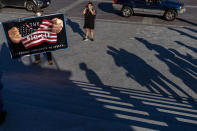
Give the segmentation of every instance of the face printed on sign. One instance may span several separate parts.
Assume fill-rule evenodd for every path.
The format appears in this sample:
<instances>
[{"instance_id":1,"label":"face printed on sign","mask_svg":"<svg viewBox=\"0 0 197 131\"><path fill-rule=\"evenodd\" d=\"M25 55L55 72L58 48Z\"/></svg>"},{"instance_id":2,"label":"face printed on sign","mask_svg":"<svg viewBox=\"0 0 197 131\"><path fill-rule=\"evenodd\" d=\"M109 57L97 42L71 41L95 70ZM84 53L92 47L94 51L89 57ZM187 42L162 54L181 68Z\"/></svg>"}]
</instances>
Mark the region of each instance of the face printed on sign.
<instances>
[{"instance_id":1,"label":"face printed on sign","mask_svg":"<svg viewBox=\"0 0 197 131\"><path fill-rule=\"evenodd\" d=\"M63 28L63 20L56 18L51 19L53 20L43 19L41 23L40 22L26 23L19 27L20 28L14 27L12 27L9 31L8 29L8 34L11 41L16 44L22 42L25 48L27 49L41 44L45 42L48 43L56 43L57 41L57 34L61 32ZM23 33L20 33L21 32Z\"/></svg>"}]
</instances>

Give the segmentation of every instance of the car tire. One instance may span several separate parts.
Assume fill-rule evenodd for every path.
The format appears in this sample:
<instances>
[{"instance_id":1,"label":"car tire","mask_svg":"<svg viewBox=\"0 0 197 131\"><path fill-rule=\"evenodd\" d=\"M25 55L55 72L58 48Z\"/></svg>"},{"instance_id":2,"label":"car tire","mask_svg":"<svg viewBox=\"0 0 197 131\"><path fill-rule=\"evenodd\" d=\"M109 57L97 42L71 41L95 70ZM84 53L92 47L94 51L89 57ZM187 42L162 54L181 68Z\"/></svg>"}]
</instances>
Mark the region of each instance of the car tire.
<instances>
[{"instance_id":1,"label":"car tire","mask_svg":"<svg viewBox=\"0 0 197 131\"><path fill-rule=\"evenodd\" d=\"M171 21L175 20L177 16L177 12L174 10L169 10L164 13L164 17L167 21Z\"/></svg>"},{"instance_id":2,"label":"car tire","mask_svg":"<svg viewBox=\"0 0 197 131\"><path fill-rule=\"evenodd\" d=\"M124 6L121 11L123 16L125 17L129 17L133 15L134 13L132 8L128 6Z\"/></svg>"},{"instance_id":3,"label":"car tire","mask_svg":"<svg viewBox=\"0 0 197 131\"><path fill-rule=\"evenodd\" d=\"M29 1L28 0L25 4L25 7L27 11L36 11L37 7L33 2Z\"/></svg>"}]
</instances>

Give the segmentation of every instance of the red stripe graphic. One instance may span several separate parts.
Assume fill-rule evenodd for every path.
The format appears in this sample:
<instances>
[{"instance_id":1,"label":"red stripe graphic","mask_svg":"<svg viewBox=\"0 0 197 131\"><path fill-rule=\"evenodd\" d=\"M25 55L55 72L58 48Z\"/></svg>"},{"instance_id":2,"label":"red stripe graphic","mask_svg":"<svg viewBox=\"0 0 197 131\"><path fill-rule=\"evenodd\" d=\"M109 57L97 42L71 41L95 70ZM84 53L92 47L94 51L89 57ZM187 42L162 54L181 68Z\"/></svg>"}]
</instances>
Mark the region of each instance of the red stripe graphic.
<instances>
[{"instance_id":1,"label":"red stripe graphic","mask_svg":"<svg viewBox=\"0 0 197 131\"><path fill-rule=\"evenodd\" d=\"M57 43L57 34L52 32L51 33L51 28L53 27L51 27L53 23L51 20L48 20L44 19L40 25L40 27L35 31L37 32L30 33L32 34L26 36L22 38L23 45L24 45L26 49L28 49L35 46L39 45L45 42L48 43Z\"/></svg>"}]
</instances>

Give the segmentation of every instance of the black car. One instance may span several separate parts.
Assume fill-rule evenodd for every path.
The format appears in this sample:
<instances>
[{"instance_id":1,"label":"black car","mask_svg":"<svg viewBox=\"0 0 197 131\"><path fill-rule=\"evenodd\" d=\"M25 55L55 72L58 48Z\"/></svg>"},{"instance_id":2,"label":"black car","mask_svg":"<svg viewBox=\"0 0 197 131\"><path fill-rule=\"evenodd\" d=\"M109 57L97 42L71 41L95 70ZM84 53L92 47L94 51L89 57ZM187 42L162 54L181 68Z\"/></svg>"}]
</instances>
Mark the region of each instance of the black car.
<instances>
[{"instance_id":1,"label":"black car","mask_svg":"<svg viewBox=\"0 0 197 131\"><path fill-rule=\"evenodd\" d=\"M27 9L29 11L36 11L34 10L45 8L49 6L51 2L51 0L0 0L0 8L2 8L6 6L15 7L23 7Z\"/></svg>"}]
</instances>

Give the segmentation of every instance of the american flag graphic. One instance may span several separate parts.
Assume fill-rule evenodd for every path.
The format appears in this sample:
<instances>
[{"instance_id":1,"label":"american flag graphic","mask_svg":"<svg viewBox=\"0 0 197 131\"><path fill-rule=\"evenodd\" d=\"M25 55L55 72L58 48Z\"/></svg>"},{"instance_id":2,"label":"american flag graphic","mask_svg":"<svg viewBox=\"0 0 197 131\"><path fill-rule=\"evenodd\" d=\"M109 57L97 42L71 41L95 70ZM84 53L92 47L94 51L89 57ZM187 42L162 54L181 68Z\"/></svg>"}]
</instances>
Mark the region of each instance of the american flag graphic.
<instances>
[{"instance_id":1,"label":"american flag graphic","mask_svg":"<svg viewBox=\"0 0 197 131\"><path fill-rule=\"evenodd\" d=\"M52 23L54 23L50 20L44 19L43 20L39 27L35 27L34 29L26 23L22 26L19 29L22 35L22 42L25 48L28 49L35 46L42 44L43 42L50 43L57 43L57 34L52 32L51 31L52 27Z\"/></svg>"}]
</instances>

